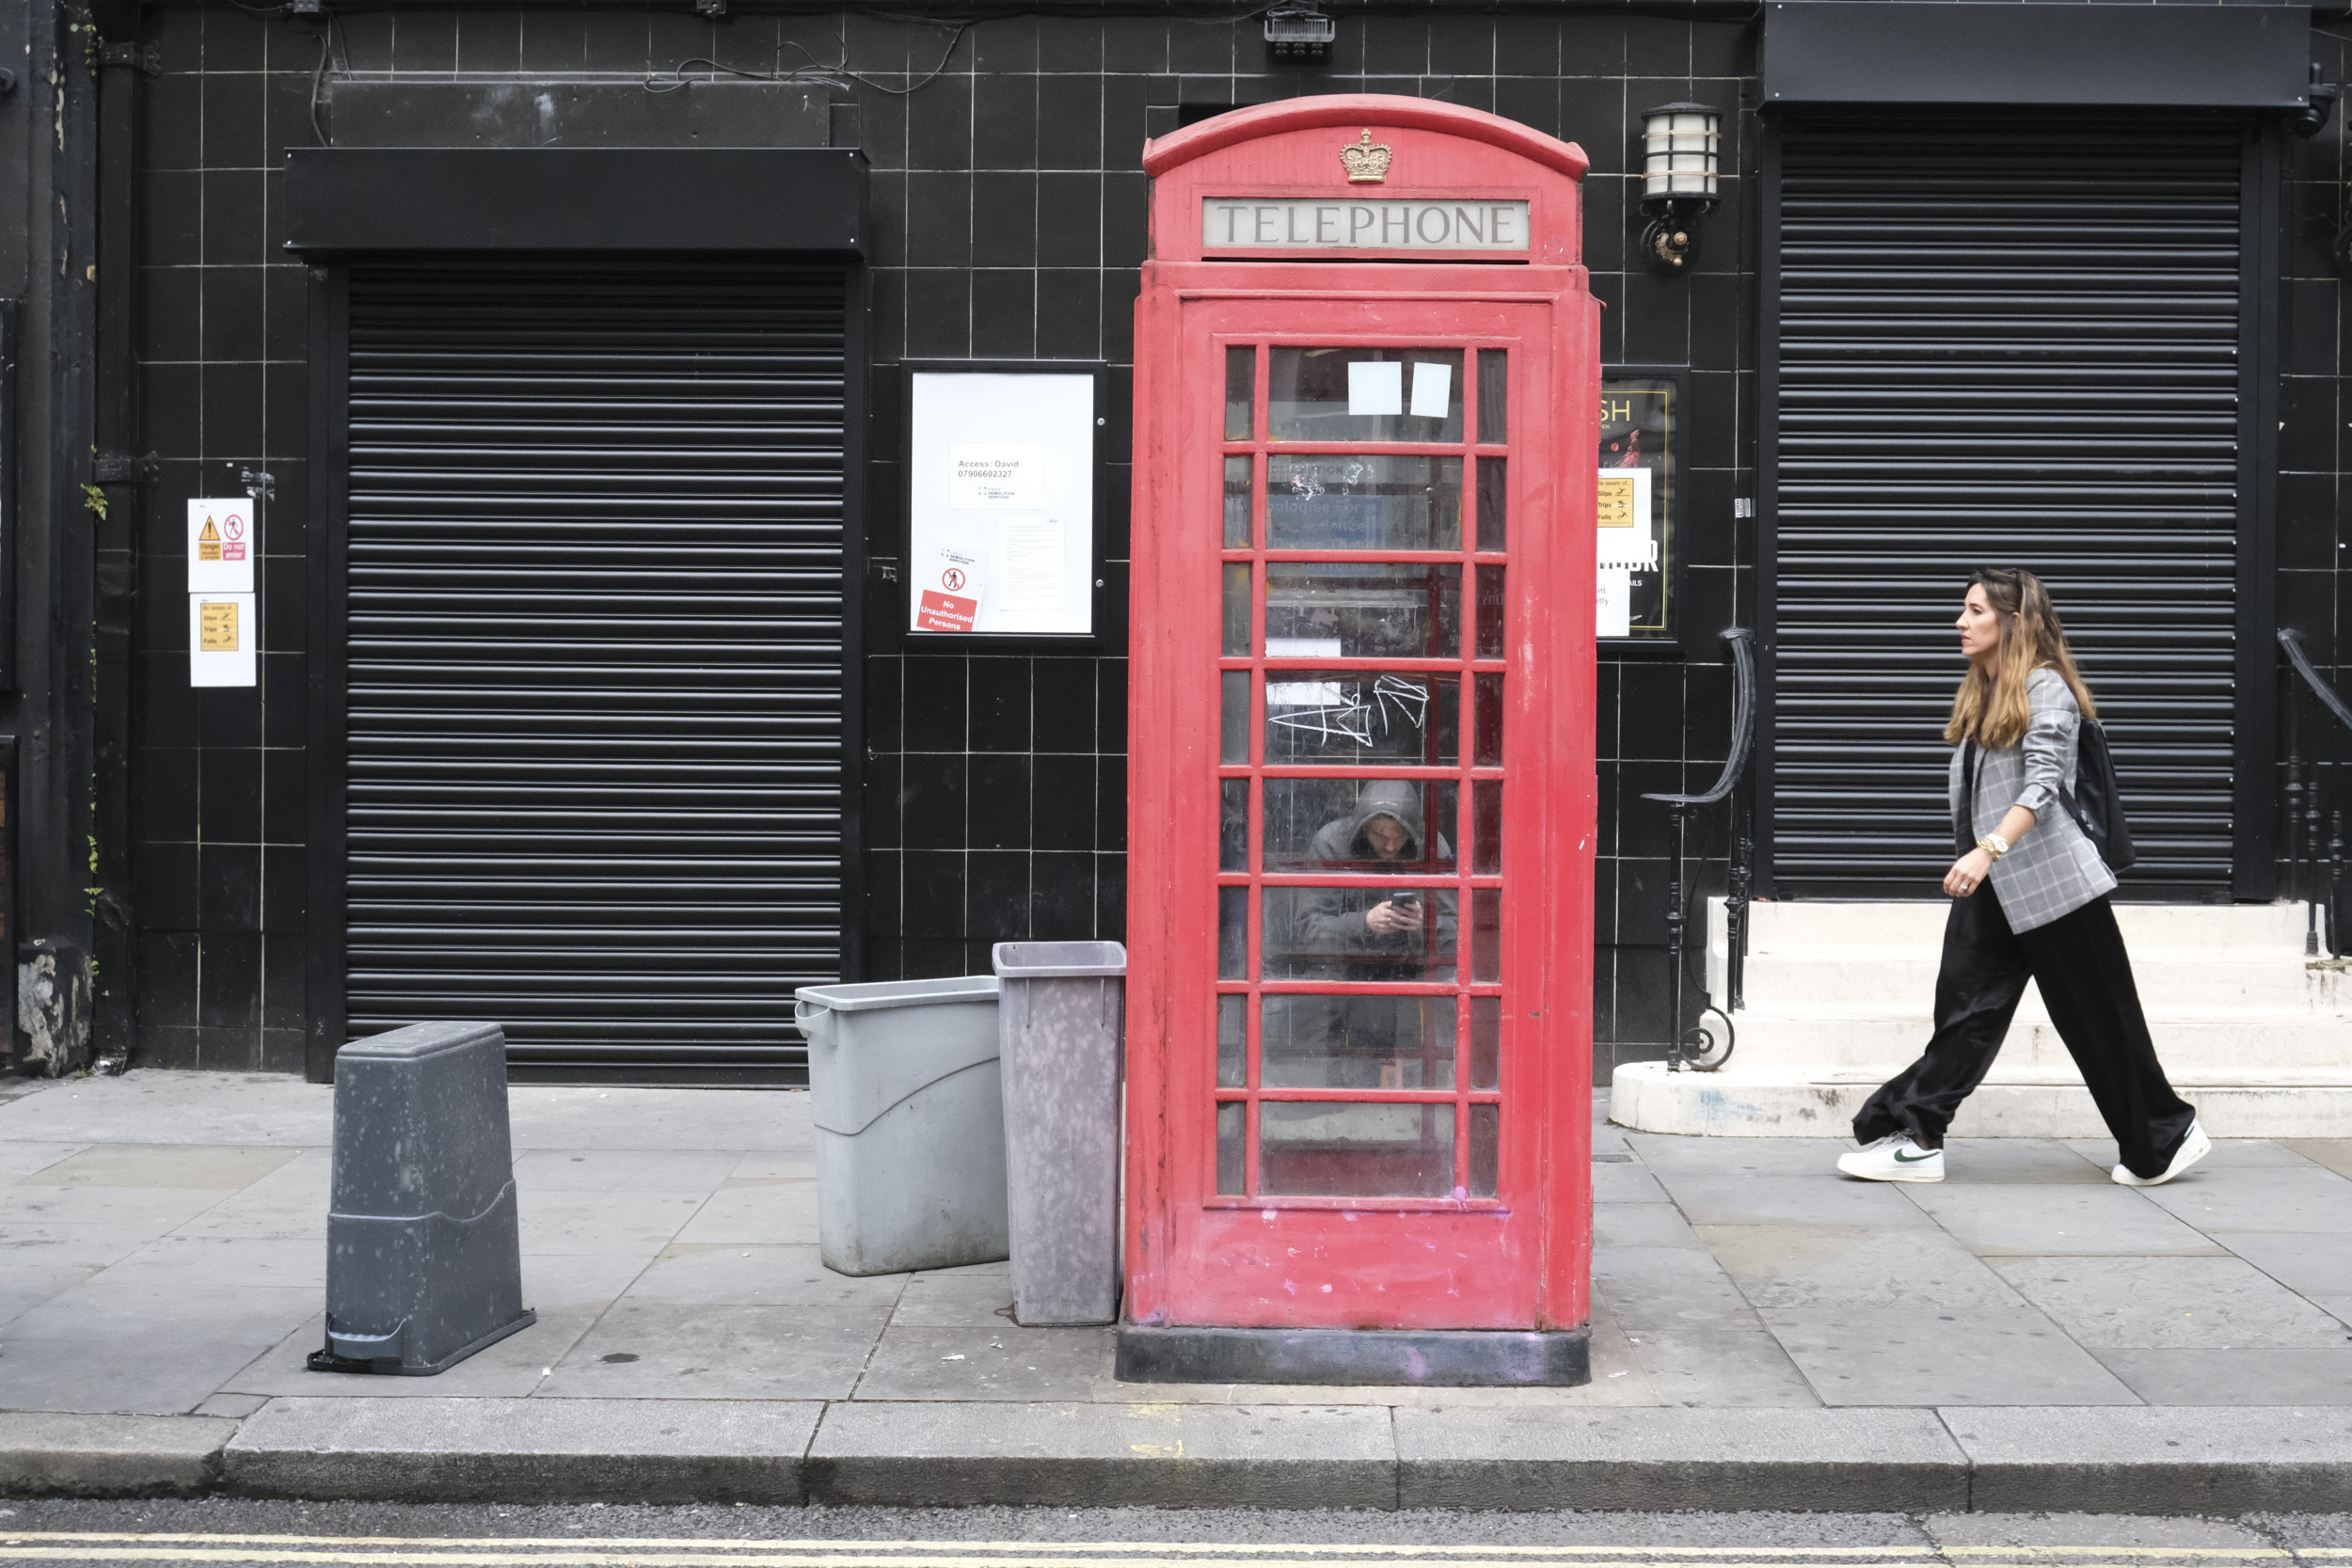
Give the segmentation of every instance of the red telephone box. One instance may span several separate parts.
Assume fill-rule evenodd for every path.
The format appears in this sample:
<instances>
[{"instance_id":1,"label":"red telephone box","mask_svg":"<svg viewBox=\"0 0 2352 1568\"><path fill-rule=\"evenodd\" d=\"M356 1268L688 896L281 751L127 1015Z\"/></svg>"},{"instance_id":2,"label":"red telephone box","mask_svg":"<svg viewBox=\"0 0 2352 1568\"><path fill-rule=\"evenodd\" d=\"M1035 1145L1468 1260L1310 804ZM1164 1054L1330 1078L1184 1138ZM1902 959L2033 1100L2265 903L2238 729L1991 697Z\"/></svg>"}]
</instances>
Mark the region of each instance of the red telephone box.
<instances>
[{"instance_id":1,"label":"red telephone box","mask_svg":"<svg viewBox=\"0 0 2352 1568\"><path fill-rule=\"evenodd\" d=\"M1149 145L1152 245L1136 314L1130 761L1128 1238L1119 1375L1138 1380L1470 1384L1584 1382L1590 1240L1597 310L1579 262L1581 150L1490 115L1415 99L1359 95L1306 98L1223 115Z\"/></svg>"}]
</instances>

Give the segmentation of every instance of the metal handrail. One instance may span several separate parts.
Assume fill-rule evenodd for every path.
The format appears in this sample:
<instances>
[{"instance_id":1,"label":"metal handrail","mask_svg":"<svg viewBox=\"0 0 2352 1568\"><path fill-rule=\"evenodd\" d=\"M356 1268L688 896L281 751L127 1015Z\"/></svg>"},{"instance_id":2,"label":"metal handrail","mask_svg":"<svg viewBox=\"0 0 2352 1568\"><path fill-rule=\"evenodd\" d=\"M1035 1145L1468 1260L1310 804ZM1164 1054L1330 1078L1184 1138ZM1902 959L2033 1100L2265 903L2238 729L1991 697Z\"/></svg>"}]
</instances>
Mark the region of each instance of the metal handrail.
<instances>
[{"instance_id":1,"label":"metal handrail","mask_svg":"<svg viewBox=\"0 0 2352 1568\"><path fill-rule=\"evenodd\" d=\"M2321 677L2304 651L2300 633L2293 628L2280 628L2277 633L2278 641L2286 651L2292 665L2311 689L2347 729L2352 729L2352 710Z\"/></svg>"},{"instance_id":2,"label":"metal handrail","mask_svg":"<svg viewBox=\"0 0 2352 1568\"><path fill-rule=\"evenodd\" d=\"M2306 956L2317 957L2322 945L2321 900L2308 898L2304 865L2318 857L2321 814L2319 795L2320 765L2318 758L2305 761L2296 736L2296 705L2290 693L2286 713L2287 863L2290 895L2308 903ZM2315 669L2303 647L2301 634L2293 628L2280 628L2275 634L2292 667L2311 693L2348 730L2352 730L2352 710ZM2338 914L2344 904L2344 847L2343 812L2331 813L2327 860L2328 878L2325 925L2326 947L2330 954L2343 954L2344 933L2338 929ZM2336 765L2329 765L2328 775L2332 779Z\"/></svg>"},{"instance_id":3,"label":"metal handrail","mask_svg":"<svg viewBox=\"0 0 2352 1568\"><path fill-rule=\"evenodd\" d=\"M1756 687L1752 629L1733 626L1723 633L1721 638L1733 653L1735 681L1732 749L1719 779L1709 790L1699 796L1647 792L1641 798L1673 805L1692 806L1710 804L1726 798L1738 784L1753 745ZM2352 724L2352 714L2346 714L2346 724Z\"/></svg>"},{"instance_id":4,"label":"metal handrail","mask_svg":"<svg viewBox=\"0 0 2352 1568\"><path fill-rule=\"evenodd\" d=\"M1721 635L1734 657L1733 736L1730 752L1717 783L1705 794L1645 793L1642 798L1669 805L1675 823L1667 919L1672 1021L1668 1062L1670 1072L1683 1069L1682 992L1688 920L1684 894L1684 847L1689 816L1697 807L1721 801L1733 792L1740 781L1753 742L1756 703L1753 631L1734 626ZM1731 956L1728 1002L1739 1006L1741 985L1739 956L1743 955L1747 872L1743 858L1731 866L1726 911L1728 945ZM1701 1046L1699 1067L1711 1071L1728 1059L1736 1035L1726 1011L1709 1006L1701 1010L1702 1022L1692 1033L1706 1037L1705 1014L1713 1011L1723 1020L1724 1037L1720 1054ZM1744 852L1747 840L1738 840Z\"/></svg>"}]
</instances>

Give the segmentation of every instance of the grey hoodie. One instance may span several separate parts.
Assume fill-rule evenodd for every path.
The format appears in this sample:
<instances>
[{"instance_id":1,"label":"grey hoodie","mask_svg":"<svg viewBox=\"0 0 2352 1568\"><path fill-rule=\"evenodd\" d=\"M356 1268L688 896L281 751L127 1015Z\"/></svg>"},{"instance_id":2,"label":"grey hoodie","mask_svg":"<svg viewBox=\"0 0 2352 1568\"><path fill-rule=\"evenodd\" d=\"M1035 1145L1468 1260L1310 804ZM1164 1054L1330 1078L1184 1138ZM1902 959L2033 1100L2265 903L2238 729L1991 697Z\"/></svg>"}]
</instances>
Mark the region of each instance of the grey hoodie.
<instances>
[{"instance_id":1,"label":"grey hoodie","mask_svg":"<svg viewBox=\"0 0 2352 1568\"><path fill-rule=\"evenodd\" d=\"M1313 977L1344 980L1394 980L1429 977L1428 964L1451 968L1455 942L1457 902L1453 892L1429 888L1423 906L1434 913L1435 953L1430 951L1430 928L1377 935L1365 924L1366 913L1396 890L1389 883L1371 881L1361 886L1296 889L1295 942L1296 949L1334 960L1313 966L1326 972ZM1427 835L1421 786L1406 781L1381 780L1365 785L1352 812L1323 826L1311 843L1314 861L1336 870L1364 876L1385 863L1413 875L1439 869L1423 856ZM1382 863L1363 832L1367 822L1382 815L1393 818L1406 830L1411 841L1395 862ZM1441 833L1437 840L1437 862L1451 862L1454 852Z\"/></svg>"}]
</instances>

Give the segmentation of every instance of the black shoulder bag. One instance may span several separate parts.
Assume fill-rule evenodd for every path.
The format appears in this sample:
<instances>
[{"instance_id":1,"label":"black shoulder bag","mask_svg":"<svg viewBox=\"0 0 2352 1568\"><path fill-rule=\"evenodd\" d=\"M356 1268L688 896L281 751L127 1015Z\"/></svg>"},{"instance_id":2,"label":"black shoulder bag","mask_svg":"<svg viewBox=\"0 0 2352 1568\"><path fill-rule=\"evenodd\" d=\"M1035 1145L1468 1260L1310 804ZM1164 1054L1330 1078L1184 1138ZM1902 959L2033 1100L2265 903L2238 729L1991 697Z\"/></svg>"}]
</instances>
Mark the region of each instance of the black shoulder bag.
<instances>
[{"instance_id":1,"label":"black shoulder bag","mask_svg":"<svg viewBox=\"0 0 2352 1568\"><path fill-rule=\"evenodd\" d=\"M2072 791L2061 787L2060 802L2110 870L2120 872L2133 864L2137 855L2122 805L2111 754L2101 724L2086 719L2079 725L2076 784ZM1978 747L1973 736L1965 742L1963 759L1961 808L1955 818L1956 846L1963 856L1976 846L1972 830Z\"/></svg>"},{"instance_id":2,"label":"black shoulder bag","mask_svg":"<svg viewBox=\"0 0 2352 1568\"><path fill-rule=\"evenodd\" d=\"M2061 789L2061 806L2069 812L2110 870L2119 872L2134 864L2136 852L2122 803L2112 758L2102 725L2086 718L2079 726L2076 784L2072 791Z\"/></svg>"}]
</instances>

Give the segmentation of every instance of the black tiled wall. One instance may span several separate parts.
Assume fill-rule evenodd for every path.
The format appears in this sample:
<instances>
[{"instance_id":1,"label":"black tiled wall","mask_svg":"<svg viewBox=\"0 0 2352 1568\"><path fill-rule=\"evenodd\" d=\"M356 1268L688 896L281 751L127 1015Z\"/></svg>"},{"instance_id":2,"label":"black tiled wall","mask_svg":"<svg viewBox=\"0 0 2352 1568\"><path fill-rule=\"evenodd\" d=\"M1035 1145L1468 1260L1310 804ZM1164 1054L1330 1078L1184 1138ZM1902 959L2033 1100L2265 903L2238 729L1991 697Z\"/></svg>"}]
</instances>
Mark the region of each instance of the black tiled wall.
<instances>
[{"instance_id":1,"label":"black tiled wall","mask_svg":"<svg viewBox=\"0 0 2352 1568\"><path fill-rule=\"evenodd\" d=\"M1123 935L1126 722L1123 658L909 652L890 630L904 615L894 568L902 357L1102 358L1116 367L1112 427L1125 429L1133 305L1145 238L1141 143L1204 107L1314 92L1377 91L1433 97L1499 113L1581 143L1589 154L1587 249L1610 361L1691 365L1688 658L1609 659L1600 679L1599 1065L1659 1053L1664 1016L1665 814L1639 794L1711 783L1727 739L1730 686L1714 633L1751 617L1746 525L1732 522L1734 498L1748 495L1754 386L1748 146L1739 105L1750 44L1741 25L1642 17L1444 15L1345 18L1328 67L1270 69L1258 20L1014 18L955 27L847 14L703 20L675 11L403 7L337 17L334 63L391 78L532 71L637 81L702 56L759 71L841 61L869 81L835 91L874 168L872 498L866 678L865 899L857 920L871 979L984 970L994 940ZM146 518L136 784L142 1058L152 1065L298 1069L303 1010L305 272L278 250L277 188L283 147L310 144L318 36L278 17L218 1L149 8L165 71L150 85L145 136L142 358L147 441L166 461ZM265 525L263 683L256 692L185 689L181 503L231 486L244 467L276 476ZM1629 174L1642 108L1680 98L1725 111L1724 204L1706 227L1696 277L1661 282L1635 265ZM1125 603L1124 500L1102 520L1109 599ZM1720 812L1693 830L1718 887L1726 835Z\"/></svg>"},{"instance_id":2,"label":"black tiled wall","mask_svg":"<svg viewBox=\"0 0 2352 1568\"><path fill-rule=\"evenodd\" d=\"M2346 284L2332 271L2328 253L2338 228L2352 218L2344 183L2352 175L2344 130L2347 104L2339 103L2328 125L2312 140L2288 138L2284 284L2280 303L2283 352L2279 417L2278 531L2279 625L2300 630L2312 658L2341 693L2352 679L2352 652L2344 632L2352 610L2352 578L2345 569L2352 533L2346 524L2345 423L2352 416L2346 379L2352 375L2352 315L2345 310ZM2352 739L2290 684L2301 728L2299 751L2334 766L2352 760ZM2352 24L2314 29L2313 53L2324 81L2341 84L2352 79ZM2317 798L2324 815L2341 810L2352 818L2352 774L2329 767ZM2325 855L2326 815L2318 836Z\"/></svg>"}]
</instances>

